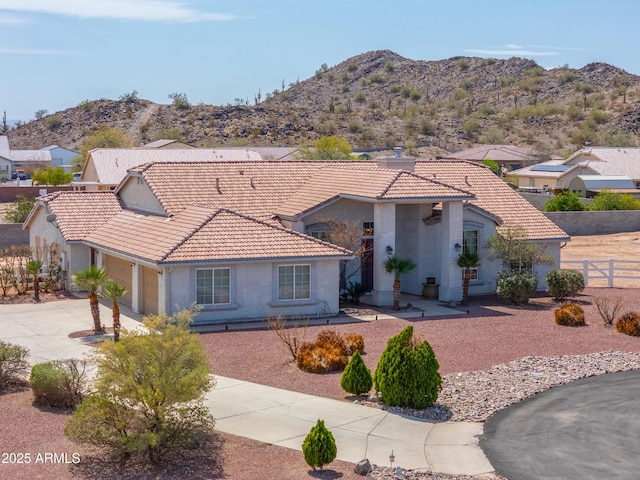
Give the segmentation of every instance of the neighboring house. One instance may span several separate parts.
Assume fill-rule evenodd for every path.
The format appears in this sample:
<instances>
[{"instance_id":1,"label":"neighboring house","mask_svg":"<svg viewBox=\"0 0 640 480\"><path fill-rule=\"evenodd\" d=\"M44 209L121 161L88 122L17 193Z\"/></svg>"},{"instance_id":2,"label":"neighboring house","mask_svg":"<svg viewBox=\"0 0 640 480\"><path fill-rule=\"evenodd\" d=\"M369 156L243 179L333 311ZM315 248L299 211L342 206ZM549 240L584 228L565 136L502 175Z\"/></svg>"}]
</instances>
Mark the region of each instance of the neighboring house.
<instances>
[{"instance_id":1,"label":"neighboring house","mask_svg":"<svg viewBox=\"0 0 640 480\"><path fill-rule=\"evenodd\" d=\"M633 180L628 177L624 176L596 175L579 175L572 180L568 186L568 190L584 198L590 198L596 195L606 189L616 193L628 193L635 196L640 195L640 190L635 188Z\"/></svg>"},{"instance_id":2,"label":"neighboring house","mask_svg":"<svg viewBox=\"0 0 640 480\"><path fill-rule=\"evenodd\" d=\"M357 278L369 289L373 305L392 305L393 275L384 271L383 262L391 253L415 261L417 268L402 278L403 291L420 296L426 277L436 277L441 301L456 302L462 299L462 273L455 260L461 247L478 251L481 261L470 287L471 294L495 293L496 275L503 266L487 258L486 242L497 230L521 224L531 241L542 242L559 266L561 243L569 240L568 236L485 167L462 161L418 161L411 157L384 157L374 161L295 161L153 162L133 168L113 192L62 192L41 197L24 226L30 230L31 245L52 244L63 253L63 266L67 276L91 264L100 265L130 292L122 301L138 312L171 312L195 302L203 307L196 320L200 322L222 322L276 315L308 316L337 314L340 262L352 259L351 252L318 239L330 237L327 220L358 222L362 227L362 241L374 250L364 258ZM535 270L544 289L544 275L553 266L537 266ZM350 264L354 268L362 261L356 257Z\"/></svg>"},{"instance_id":3,"label":"neighboring house","mask_svg":"<svg viewBox=\"0 0 640 480\"><path fill-rule=\"evenodd\" d=\"M640 148L586 147L572 154L567 160L555 161L550 161L530 166L511 172L510 176L515 182L518 187L531 188L542 188L546 187L551 190L570 190L575 178L582 176L599 175L605 177L601 181L618 179L622 176L632 180L636 189L640 187ZM604 188L616 189L616 181L599 187ZM623 190L628 189L624 185Z\"/></svg>"},{"instance_id":4,"label":"neighboring house","mask_svg":"<svg viewBox=\"0 0 640 480\"><path fill-rule=\"evenodd\" d=\"M30 174L37 169L45 168L51 165L51 153L47 150L16 150L10 148L7 136L0 136L0 177L5 177L10 179L16 171L22 171Z\"/></svg>"},{"instance_id":5,"label":"neighboring house","mask_svg":"<svg viewBox=\"0 0 640 480\"><path fill-rule=\"evenodd\" d=\"M129 169L148 163L163 162L205 162L244 161L259 161L263 159L256 151L245 149L230 150L220 149L200 149L192 148L184 149L128 148L100 148L89 151L79 181L72 183L89 191L99 191L114 190L125 177Z\"/></svg>"},{"instance_id":6,"label":"neighboring house","mask_svg":"<svg viewBox=\"0 0 640 480\"><path fill-rule=\"evenodd\" d=\"M56 145L51 145L41 149L41 150L50 152L51 160L51 166L55 168L56 167L60 167L64 168L66 172L70 172L72 168L72 159L80 155L80 153L63 148Z\"/></svg>"},{"instance_id":7,"label":"neighboring house","mask_svg":"<svg viewBox=\"0 0 640 480\"><path fill-rule=\"evenodd\" d=\"M521 147L514 145L495 145L487 144L441 156L445 159L453 159L470 161L480 163L486 160L492 160L509 170L519 169L527 165L534 163L538 163L549 159L549 157L542 156L534 147L528 146ZM558 157L550 157L553 159L558 159Z\"/></svg>"},{"instance_id":8,"label":"neighboring house","mask_svg":"<svg viewBox=\"0 0 640 480\"><path fill-rule=\"evenodd\" d=\"M195 147L177 140L169 139L162 139L152 142L148 143L142 146L144 148L170 149L180 149L195 148Z\"/></svg>"}]
</instances>

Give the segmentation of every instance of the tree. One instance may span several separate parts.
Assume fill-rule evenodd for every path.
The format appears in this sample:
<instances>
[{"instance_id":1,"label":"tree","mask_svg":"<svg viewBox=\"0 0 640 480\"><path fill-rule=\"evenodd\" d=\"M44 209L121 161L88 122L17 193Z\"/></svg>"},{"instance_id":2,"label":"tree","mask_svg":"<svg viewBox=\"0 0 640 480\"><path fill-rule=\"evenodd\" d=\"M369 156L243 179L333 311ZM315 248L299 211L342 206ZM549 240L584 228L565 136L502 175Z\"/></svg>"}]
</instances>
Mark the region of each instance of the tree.
<instances>
[{"instance_id":1,"label":"tree","mask_svg":"<svg viewBox=\"0 0 640 480\"><path fill-rule=\"evenodd\" d=\"M133 142L124 132L107 126L98 130L86 140L83 143L81 149L81 156L73 158L74 171L81 171L89 151L98 148L127 148L133 146Z\"/></svg>"},{"instance_id":2,"label":"tree","mask_svg":"<svg viewBox=\"0 0 640 480\"><path fill-rule=\"evenodd\" d=\"M43 264L42 260L29 260L26 265L27 271L33 276L34 292L34 300L38 303L40 300L39 292L40 288L39 283L39 279L38 275Z\"/></svg>"},{"instance_id":3,"label":"tree","mask_svg":"<svg viewBox=\"0 0 640 480\"><path fill-rule=\"evenodd\" d=\"M126 294L127 291L125 287L109 279L103 286L103 291L101 292L101 296L112 301L112 312L114 336L114 341L118 343L121 329L120 318L120 311L118 301L119 298Z\"/></svg>"},{"instance_id":4,"label":"tree","mask_svg":"<svg viewBox=\"0 0 640 480\"><path fill-rule=\"evenodd\" d=\"M39 109L41 110L37 110L34 115L37 120L39 120L45 117L48 113L49 112L45 109Z\"/></svg>"},{"instance_id":5,"label":"tree","mask_svg":"<svg viewBox=\"0 0 640 480\"><path fill-rule=\"evenodd\" d=\"M120 454L140 453L148 455L151 462L157 462L166 450L172 448L196 448L213 430L214 420L203 402L203 395L215 385L201 340L197 334L190 331L189 325L193 319L194 309L185 309L170 317L166 315L145 317L144 324L147 331L124 331L119 342L104 342L99 348L96 358L97 370L93 393L86 398L68 421L65 430L65 435L78 442L110 447Z\"/></svg>"},{"instance_id":6,"label":"tree","mask_svg":"<svg viewBox=\"0 0 640 480\"><path fill-rule=\"evenodd\" d=\"M457 265L463 269L463 303L467 305L468 299L469 284L471 277L471 269L478 267L480 259L478 253L474 251L470 251L466 249L460 253L456 261Z\"/></svg>"},{"instance_id":7,"label":"tree","mask_svg":"<svg viewBox=\"0 0 640 480\"><path fill-rule=\"evenodd\" d=\"M604 189L594 197L592 203L588 206L589 210L640 210L640 201L636 199L633 195L626 193L623 194L612 192L608 189Z\"/></svg>"},{"instance_id":8,"label":"tree","mask_svg":"<svg viewBox=\"0 0 640 480\"><path fill-rule=\"evenodd\" d=\"M519 225L507 225L506 227L492 235L487 244L488 250L488 257L492 260L501 259L503 263L503 268L508 271L514 270L518 271L529 270L536 264L547 264L552 265L554 262L553 258L546 252L546 245L537 243L529 240L527 233L523 226Z\"/></svg>"},{"instance_id":9,"label":"tree","mask_svg":"<svg viewBox=\"0 0 640 480\"><path fill-rule=\"evenodd\" d=\"M351 159L352 149L347 140L334 136L327 136L319 139L311 146L302 146L296 156L301 159L326 160L342 160Z\"/></svg>"},{"instance_id":10,"label":"tree","mask_svg":"<svg viewBox=\"0 0 640 480\"><path fill-rule=\"evenodd\" d=\"M585 210L585 207L581 201L579 195L573 192L563 191L547 201L544 206L544 212L571 211L581 211Z\"/></svg>"},{"instance_id":11,"label":"tree","mask_svg":"<svg viewBox=\"0 0 640 480\"><path fill-rule=\"evenodd\" d=\"M34 185L49 185L56 186L69 184L73 179L73 173L66 173L62 167L54 167L48 166L45 170L39 169L34 172L32 176L32 181Z\"/></svg>"},{"instance_id":12,"label":"tree","mask_svg":"<svg viewBox=\"0 0 640 480\"><path fill-rule=\"evenodd\" d=\"M400 276L411 271L416 268L416 264L412 260L400 258L396 255L392 256L385 260L383 265L386 272L394 274L393 295L393 310L400 310Z\"/></svg>"},{"instance_id":13,"label":"tree","mask_svg":"<svg viewBox=\"0 0 640 480\"><path fill-rule=\"evenodd\" d=\"M94 326L94 331L97 333L103 331L100 319L99 303L97 293L99 287L105 284L108 278L105 270L94 265L93 264L90 268L79 271L72 275L72 282L75 287L81 290L87 290Z\"/></svg>"},{"instance_id":14,"label":"tree","mask_svg":"<svg viewBox=\"0 0 640 480\"><path fill-rule=\"evenodd\" d=\"M432 348L427 341L420 342L413 336L413 327L409 325L397 335L388 340L387 346L382 354L373 378L376 391L382 393L382 399L386 405L416 408L421 409L433 404L436 400L442 383L442 379L438 371L439 365Z\"/></svg>"},{"instance_id":15,"label":"tree","mask_svg":"<svg viewBox=\"0 0 640 480\"><path fill-rule=\"evenodd\" d=\"M17 193L16 198L5 214L5 220L10 223L24 223L32 210L36 203L36 198L27 196Z\"/></svg>"},{"instance_id":16,"label":"tree","mask_svg":"<svg viewBox=\"0 0 640 480\"><path fill-rule=\"evenodd\" d=\"M324 425L324 421L319 419L314 427L310 431L306 437L302 445L302 450L304 454L305 460L314 470L318 467L321 471L323 466L332 462L335 458L337 454L337 449L333 435Z\"/></svg>"},{"instance_id":17,"label":"tree","mask_svg":"<svg viewBox=\"0 0 640 480\"><path fill-rule=\"evenodd\" d=\"M361 395L370 391L372 387L373 383L371 372L364 362L358 350L356 350L349 361L344 370L341 379L341 385L342 389L349 393L356 395Z\"/></svg>"},{"instance_id":18,"label":"tree","mask_svg":"<svg viewBox=\"0 0 640 480\"><path fill-rule=\"evenodd\" d=\"M581 82L576 84L575 88L577 92L581 93L583 98L583 106L585 113L588 105L588 95L595 91L594 87L587 83Z\"/></svg>"},{"instance_id":19,"label":"tree","mask_svg":"<svg viewBox=\"0 0 640 480\"><path fill-rule=\"evenodd\" d=\"M496 161L490 159L486 159L482 161L482 164L490 169L494 174L499 175L500 170L500 166L499 165Z\"/></svg>"}]
</instances>

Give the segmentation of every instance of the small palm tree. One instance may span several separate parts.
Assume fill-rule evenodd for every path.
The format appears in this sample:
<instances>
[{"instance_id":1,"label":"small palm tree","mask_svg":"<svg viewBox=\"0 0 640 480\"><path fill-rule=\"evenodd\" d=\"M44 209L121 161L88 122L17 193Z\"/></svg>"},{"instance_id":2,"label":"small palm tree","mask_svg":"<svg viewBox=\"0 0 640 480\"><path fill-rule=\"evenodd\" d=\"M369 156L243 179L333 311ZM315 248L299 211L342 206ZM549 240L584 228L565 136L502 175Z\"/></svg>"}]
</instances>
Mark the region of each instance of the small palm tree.
<instances>
[{"instance_id":1,"label":"small palm tree","mask_svg":"<svg viewBox=\"0 0 640 480\"><path fill-rule=\"evenodd\" d=\"M75 287L81 290L87 290L94 326L94 331L97 333L102 331L100 319L99 305L97 293L99 287L105 284L108 279L107 275L104 269L92 265L90 268L79 271L72 275L72 282Z\"/></svg>"},{"instance_id":2,"label":"small palm tree","mask_svg":"<svg viewBox=\"0 0 640 480\"><path fill-rule=\"evenodd\" d=\"M39 279L38 275L43 264L42 260L31 260L27 262L26 267L27 271L33 276L34 292L34 300L38 302L40 301L39 290Z\"/></svg>"},{"instance_id":3,"label":"small palm tree","mask_svg":"<svg viewBox=\"0 0 640 480\"><path fill-rule=\"evenodd\" d=\"M394 274L393 295L393 310L400 310L400 275L411 272L411 271L416 268L416 264L412 260L400 258L395 255L386 259L383 265L386 271Z\"/></svg>"},{"instance_id":4,"label":"small palm tree","mask_svg":"<svg viewBox=\"0 0 640 480\"><path fill-rule=\"evenodd\" d=\"M120 321L120 313L118 299L128 292L125 287L111 280L108 280L103 287L102 297L112 300L112 311L114 335L114 341L118 343L121 328Z\"/></svg>"},{"instance_id":5,"label":"small palm tree","mask_svg":"<svg viewBox=\"0 0 640 480\"><path fill-rule=\"evenodd\" d=\"M479 256L477 252L465 250L458 257L456 262L458 266L464 269L463 286L463 303L467 305L468 297L469 285L471 277L471 269L475 268L479 266Z\"/></svg>"}]
</instances>

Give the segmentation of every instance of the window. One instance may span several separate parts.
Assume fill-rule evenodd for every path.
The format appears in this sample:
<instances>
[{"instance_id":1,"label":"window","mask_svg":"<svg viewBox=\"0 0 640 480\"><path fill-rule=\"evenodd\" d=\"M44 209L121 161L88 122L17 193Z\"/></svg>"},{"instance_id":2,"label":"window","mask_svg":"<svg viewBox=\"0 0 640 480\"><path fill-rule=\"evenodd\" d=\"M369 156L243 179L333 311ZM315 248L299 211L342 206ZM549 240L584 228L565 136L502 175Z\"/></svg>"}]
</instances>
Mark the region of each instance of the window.
<instances>
[{"instance_id":1,"label":"window","mask_svg":"<svg viewBox=\"0 0 640 480\"><path fill-rule=\"evenodd\" d=\"M230 269L225 268L219 269L200 269L196 270L196 303L200 305L219 304L230 304Z\"/></svg>"},{"instance_id":2,"label":"window","mask_svg":"<svg viewBox=\"0 0 640 480\"><path fill-rule=\"evenodd\" d=\"M363 222L363 236L373 236L374 234L374 222Z\"/></svg>"},{"instance_id":3,"label":"window","mask_svg":"<svg viewBox=\"0 0 640 480\"><path fill-rule=\"evenodd\" d=\"M311 236L317 239L327 242L331 243L331 236L329 231L311 231Z\"/></svg>"},{"instance_id":4,"label":"window","mask_svg":"<svg viewBox=\"0 0 640 480\"><path fill-rule=\"evenodd\" d=\"M310 265L283 265L278 267L278 300L285 301L293 300L310 299Z\"/></svg>"},{"instance_id":5,"label":"window","mask_svg":"<svg viewBox=\"0 0 640 480\"><path fill-rule=\"evenodd\" d=\"M472 252L478 253L478 230L463 230L463 252L474 253ZM469 268L470 276L470 280L478 280L478 268Z\"/></svg>"}]
</instances>

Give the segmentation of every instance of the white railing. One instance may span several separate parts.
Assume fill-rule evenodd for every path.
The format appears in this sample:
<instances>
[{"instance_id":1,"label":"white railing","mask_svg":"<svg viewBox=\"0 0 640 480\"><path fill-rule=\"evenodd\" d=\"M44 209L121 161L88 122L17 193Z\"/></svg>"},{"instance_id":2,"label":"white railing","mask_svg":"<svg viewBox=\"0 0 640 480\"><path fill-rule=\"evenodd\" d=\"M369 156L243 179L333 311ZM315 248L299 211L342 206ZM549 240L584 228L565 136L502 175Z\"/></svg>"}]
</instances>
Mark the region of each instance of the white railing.
<instances>
[{"instance_id":1,"label":"white railing","mask_svg":"<svg viewBox=\"0 0 640 480\"><path fill-rule=\"evenodd\" d=\"M561 261L561 268L578 270L583 273L585 286L589 286L589 280L606 280L609 287L614 287L614 279L624 279L637 280L640 287L640 260L619 260L615 259L597 260L584 260L576 261Z\"/></svg>"}]
</instances>

